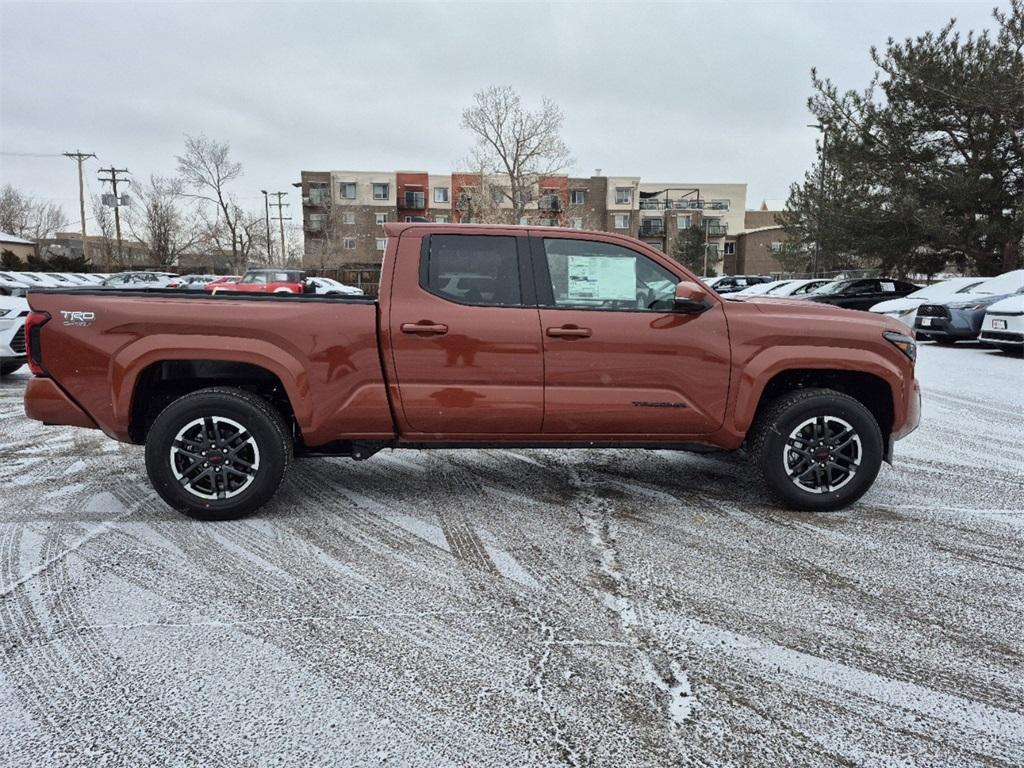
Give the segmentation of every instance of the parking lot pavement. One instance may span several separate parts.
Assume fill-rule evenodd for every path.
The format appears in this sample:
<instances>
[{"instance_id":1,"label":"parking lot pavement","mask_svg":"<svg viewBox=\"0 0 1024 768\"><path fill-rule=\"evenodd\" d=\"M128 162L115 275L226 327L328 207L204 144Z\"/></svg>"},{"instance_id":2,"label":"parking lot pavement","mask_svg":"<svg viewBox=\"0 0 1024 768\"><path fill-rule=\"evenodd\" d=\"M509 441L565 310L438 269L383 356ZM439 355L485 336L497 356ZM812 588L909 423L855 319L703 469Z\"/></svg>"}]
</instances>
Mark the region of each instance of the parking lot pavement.
<instances>
[{"instance_id":1,"label":"parking lot pavement","mask_svg":"<svg viewBox=\"0 0 1024 768\"><path fill-rule=\"evenodd\" d=\"M1024 363L978 347L923 347L919 367L925 398L922 428L897 446L896 467L884 467L874 489L853 508L830 514L793 513L768 500L741 455L718 457L642 451L464 451L383 453L362 464L340 459L299 462L272 506L251 520L203 525L173 513L158 500L145 479L141 448L112 443L98 432L45 426L22 418L23 372L0 383L0 628L0 751L7 766L84 765L668 765L1020 765L1024 760L1024 610Z\"/></svg>"}]
</instances>

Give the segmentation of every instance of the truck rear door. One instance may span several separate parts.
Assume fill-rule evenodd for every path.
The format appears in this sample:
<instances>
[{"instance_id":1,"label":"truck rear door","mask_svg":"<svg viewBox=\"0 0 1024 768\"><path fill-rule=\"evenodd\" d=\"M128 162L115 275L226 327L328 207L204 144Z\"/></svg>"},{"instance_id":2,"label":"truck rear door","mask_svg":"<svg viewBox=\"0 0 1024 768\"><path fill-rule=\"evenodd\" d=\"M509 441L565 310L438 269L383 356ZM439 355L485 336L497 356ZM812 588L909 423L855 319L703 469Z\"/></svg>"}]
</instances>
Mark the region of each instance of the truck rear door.
<instances>
[{"instance_id":1,"label":"truck rear door","mask_svg":"<svg viewBox=\"0 0 1024 768\"><path fill-rule=\"evenodd\" d=\"M407 425L412 432L443 434L445 439L457 439L458 435L540 433L544 407L543 349L539 315L535 300L527 238L512 229L506 234L423 234L406 231L399 241L387 322L398 387L398 400Z\"/></svg>"}]
</instances>

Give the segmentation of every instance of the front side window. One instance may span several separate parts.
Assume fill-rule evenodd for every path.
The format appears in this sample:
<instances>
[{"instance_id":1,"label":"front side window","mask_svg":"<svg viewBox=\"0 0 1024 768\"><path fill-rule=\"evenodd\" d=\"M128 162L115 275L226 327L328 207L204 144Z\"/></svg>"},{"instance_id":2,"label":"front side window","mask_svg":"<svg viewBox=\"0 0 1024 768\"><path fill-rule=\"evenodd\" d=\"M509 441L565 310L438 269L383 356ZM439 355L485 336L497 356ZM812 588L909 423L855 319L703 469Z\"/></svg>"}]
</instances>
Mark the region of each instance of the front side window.
<instances>
[{"instance_id":1,"label":"front side window","mask_svg":"<svg viewBox=\"0 0 1024 768\"><path fill-rule=\"evenodd\" d=\"M265 273L249 273L243 276L241 282L247 284L265 284L267 281L267 277Z\"/></svg>"},{"instance_id":2,"label":"front side window","mask_svg":"<svg viewBox=\"0 0 1024 768\"><path fill-rule=\"evenodd\" d=\"M544 246L554 305L561 308L667 312L672 309L678 277L642 254L613 244L573 239L545 239Z\"/></svg>"},{"instance_id":3,"label":"front side window","mask_svg":"<svg viewBox=\"0 0 1024 768\"><path fill-rule=\"evenodd\" d=\"M505 236L475 236L433 235L430 240L425 288L433 294L458 303L485 306L521 306L521 299L516 238Z\"/></svg>"},{"instance_id":4,"label":"front side window","mask_svg":"<svg viewBox=\"0 0 1024 768\"><path fill-rule=\"evenodd\" d=\"M356 195L356 182L341 182L339 185L339 196L343 199L355 199Z\"/></svg>"},{"instance_id":5,"label":"front side window","mask_svg":"<svg viewBox=\"0 0 1024 768\"><path fill-rule=\"evenodd\" d=\"M373 183L373 200L389 200L390 185L387 183Z\"/></svg>"},{"instance_id":6,"label":"front side window","mask_svg":"<svg viewBox=\"0 0 1024 768\"><path fill-rule=\"evenodd\" d=\"M435 203L449 203L449 187L435 187L433 191L434 193L433 199Z\"/></svg>"}]
</instances>

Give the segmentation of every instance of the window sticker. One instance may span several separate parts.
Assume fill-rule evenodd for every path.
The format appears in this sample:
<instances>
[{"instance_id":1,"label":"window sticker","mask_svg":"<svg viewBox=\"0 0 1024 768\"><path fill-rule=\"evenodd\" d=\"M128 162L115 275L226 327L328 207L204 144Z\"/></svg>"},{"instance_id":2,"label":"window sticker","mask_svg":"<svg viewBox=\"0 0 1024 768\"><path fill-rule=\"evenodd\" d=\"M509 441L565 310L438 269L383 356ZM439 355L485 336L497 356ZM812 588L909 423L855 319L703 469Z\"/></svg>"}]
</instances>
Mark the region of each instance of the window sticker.
<instances>
[{"instance_id":1,"label":"window sticker","mask_svg":"<svg viewBox=\"0 0 1024 768\"><path fill-rule=\"evenodd\" d=\"M894 282L890 282L882 281L881 284L881 290L884 292L895 292L896 288Z\"/></svg>"},{"instance_id":2,"label":"window sticker","mask_svg":"<svg viewBox=\"0 0 1024 768\"><path fill-rule=\"evenodd\" d=\"M569 255L568 260L568 299L598 299L604 301L630 301L635 299L636 279L636 257L618 257Z\"/></svg>"}]
</instances>

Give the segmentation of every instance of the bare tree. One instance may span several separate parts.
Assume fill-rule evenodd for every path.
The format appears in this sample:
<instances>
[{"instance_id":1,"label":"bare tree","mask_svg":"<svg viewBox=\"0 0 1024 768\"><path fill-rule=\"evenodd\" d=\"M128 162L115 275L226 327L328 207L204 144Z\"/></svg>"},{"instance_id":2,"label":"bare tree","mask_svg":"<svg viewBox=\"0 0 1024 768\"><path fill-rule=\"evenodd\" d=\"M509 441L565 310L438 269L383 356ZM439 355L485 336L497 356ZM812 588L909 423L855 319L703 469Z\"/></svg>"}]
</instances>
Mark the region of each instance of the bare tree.
<instances>
[{"instance_id":1,"label":"bare tree","mask_svg":"<svg viewBox=\"0 0 1024 768\"><path fill-rule=\"evenodd\" d=\"M242 176L243 170L241 163L231 160L229 143L209 139L205 135L195 136L185 135L185 154L176 157L178 164L178 173L184 189L183 196L197 201L207 240L222 253L231 253L232 268L244 267L247 257L245 244L248 234L244 220L245 214L227 189L228 184Z\"/></svg>"},{"instance_id":2,"label":"bare tree","mask_svg":"<svg viewBox=\"0 0 1024 768\"><path fill-rule=\"evenodd\" d=\"M513 220L519 222L533 198L539 179L564 171L571 163L570 153L560 134L565 117L555 103L548 99L543 99L540 110L532 111L524 107L518 93L509 86L493 86L476 93L472 105L462 112L462 126L476 136L474 169L478 164L487 171L503 175L507 180L507 187L501 186L501 194L510 202Z\"/></svg>"},{"instance_id":3,"label":"bare tree","mask_svg":"<svg viewBox=\"0 0 1024 768\"><path fill-rule=\"evenodd\" d=\"M67 226L68 220L61 206L53 202L36 201L28 195L7 183L0 191L0 231L36 241L46 238Z\"/></svg>"},{"instance_id":4,"label":"bare tree","mask_svg":"<svg viewBox=\"0 0 1024 768\"><path fill-rule=\"evenodd\" d=\"M111 210L108 206L104 205L100 196L93 196L91 202L94 222L100 231L102 239L98 255L90 245L90 255L93 259L95 264L114 264L121 269L127 266L119 259L115 245L116 238L115 227Z\"/></svg>"},{"instance_id":5,"label":"bare tree","mask_svg":"<svg viewBox=\"0 0 1024 768\"><path fill-rule=\"evenodd\" d=\"M180 206L182 180L151 176L147 185L140 185L136 191L138 205L130 208L127 217L128 228L133 238L144 244L154 265L161 268L168 268L177 264L180 257L190 252L200 239L200 228L197 221L187 216Z\"/></svg>"}]
</instances>

